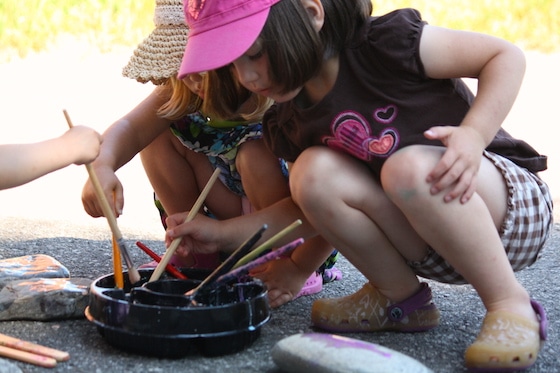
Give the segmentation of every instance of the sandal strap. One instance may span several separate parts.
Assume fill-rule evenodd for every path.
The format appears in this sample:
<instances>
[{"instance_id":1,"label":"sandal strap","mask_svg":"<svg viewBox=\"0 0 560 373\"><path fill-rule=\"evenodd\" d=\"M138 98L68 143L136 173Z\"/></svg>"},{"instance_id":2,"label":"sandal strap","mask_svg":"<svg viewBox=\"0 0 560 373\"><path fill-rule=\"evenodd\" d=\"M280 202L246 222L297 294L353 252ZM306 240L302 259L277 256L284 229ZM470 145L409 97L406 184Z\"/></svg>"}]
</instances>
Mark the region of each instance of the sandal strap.
<instances>
[{"instance_id":1,"label":"sandal strap","mask_svg":"<svg viewBox=\"0 0 560 373\"><path fill-rule=\"evenodd\" d=\"M413 312L419 309L429 305L432 300L432 293L430 288L426 282L421 282L421 288L415 294L403 301L398 303L393 304L387 308L387 315L390 320L396 322L400 321ZM436 305L431 305L434 307Z\"/></svg>"},{"instance_id":2,"label":"sandal strap","mask_svg":"<svg viewBox=\"0 0 560 373\"><path fill-rule=\"evenodd\" d=\"M537 301L533 300L531 300L531 304L539 319L539 332L541 340L545 341L547 339L547 335L548 323L546 312L543 306L538 303Z\"/></svg>"}]
</instances>

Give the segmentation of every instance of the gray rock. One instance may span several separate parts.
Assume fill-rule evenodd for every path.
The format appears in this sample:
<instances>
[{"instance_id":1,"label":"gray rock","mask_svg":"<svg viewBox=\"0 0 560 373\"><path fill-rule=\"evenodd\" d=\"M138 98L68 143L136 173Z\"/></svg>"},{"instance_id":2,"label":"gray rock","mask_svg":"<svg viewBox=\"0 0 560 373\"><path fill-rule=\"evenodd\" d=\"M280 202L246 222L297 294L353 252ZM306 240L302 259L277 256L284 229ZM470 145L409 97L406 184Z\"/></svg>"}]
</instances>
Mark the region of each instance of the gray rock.
<instances>
[{"instance_id":1,"label":"gray rock","mask_svg":"<svg viewBox=\"0 0 560 373\"><path fill-rule=\"evenodd\" d=\"M395 373L434 373L418 361L407 355L376 344L337 335L317 333L301 333L280 340L274 347L271 352L274 363L284 371L292 373L306 373L310 372L325 373L384 373L388 372Z\"/></svg>"},{"instance_id":2,"label":"gray rock","mask_svg":"<svg viewBox=\"0 0 560 373\"><path fill-rule=\"evenodd\" d=\"M89 287L92 281L85 278L41 278L37 279L29 279L9 282L0 292L0 320L51 320L84 317L84 312L88 302Z\"/></svg>"},{"instance_id":3,"label":"gray rock","mask_svg":"<svg viewBox=\"0 0 560 373\"><path fill-rule=\"evenodd\" d=\"M59 261L47 255L41 254L34 255L29 255L0 260L0 289L13 280L18 280L34 278L69 278L70 274L67 268L62 265Z\"/></svg>"},{"instance_id":4,"label":"gray rock","mask_svg":"<svg viewBox=\"0 0 560 373\"><path fill-rule=\"evenodd\" d=\"M16 365L5 359L0 359L0 373L22 373L22 370Z\"/></svg>"}]
</instances>

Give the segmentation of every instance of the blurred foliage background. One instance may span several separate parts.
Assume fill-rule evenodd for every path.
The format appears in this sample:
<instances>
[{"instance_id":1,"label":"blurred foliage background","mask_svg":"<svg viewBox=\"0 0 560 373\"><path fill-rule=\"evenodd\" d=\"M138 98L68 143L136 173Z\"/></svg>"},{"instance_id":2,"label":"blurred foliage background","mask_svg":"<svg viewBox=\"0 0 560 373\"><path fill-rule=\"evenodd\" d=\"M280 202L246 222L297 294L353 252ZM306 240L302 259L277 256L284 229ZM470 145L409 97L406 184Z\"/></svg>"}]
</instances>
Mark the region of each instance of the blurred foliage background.
<instances>
[{"instance_id":1,"label":"blurred foliage background","mask_svg":"<svg viewBox=\"0 0 560 373\"><path fill-rule=\"evenodd\" d=\"M43 51L69 39L83 43L102 52L107 52L119 46L133 47L149 34L153 27L154 0L0 0L0 53L4 61L16 56L23 57L30 53ZM511 41L526 50L535 50L546 53L560 51L560 0L534 0L530 1L506 0L374 0L374 15L379 15L400 7L413 7L420 10L428 23L440 26L489 33Z\"/></svg>"}]
</instances>

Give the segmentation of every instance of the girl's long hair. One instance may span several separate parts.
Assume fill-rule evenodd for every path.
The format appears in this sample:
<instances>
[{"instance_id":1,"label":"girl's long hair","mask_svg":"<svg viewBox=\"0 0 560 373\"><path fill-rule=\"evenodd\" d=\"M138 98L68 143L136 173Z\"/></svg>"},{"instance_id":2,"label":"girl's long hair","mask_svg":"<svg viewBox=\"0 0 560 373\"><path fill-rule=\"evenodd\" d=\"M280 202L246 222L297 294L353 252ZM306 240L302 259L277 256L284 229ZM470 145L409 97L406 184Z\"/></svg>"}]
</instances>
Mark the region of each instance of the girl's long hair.
<instances>
[{"instance_id":1,"label":"girl's long hair","mask_svg":"<svg viewBox=\"0 0 560 373\"><path fill-rule=\"evenodd\" d=\"M267 109L271 106L272 101L265 97L252 93L241 85L234 77L230 65L222 68L208 72L202 75L205 94L204 100L194 93L180 80L175 77L170 78L162 86L163 94L170 96L168 101L162 105L158 111L160 117L170 120L176 120L186 115L199 111L213 120L228 120L254 122L259 122Z\"/></svg>"}]
</instances>

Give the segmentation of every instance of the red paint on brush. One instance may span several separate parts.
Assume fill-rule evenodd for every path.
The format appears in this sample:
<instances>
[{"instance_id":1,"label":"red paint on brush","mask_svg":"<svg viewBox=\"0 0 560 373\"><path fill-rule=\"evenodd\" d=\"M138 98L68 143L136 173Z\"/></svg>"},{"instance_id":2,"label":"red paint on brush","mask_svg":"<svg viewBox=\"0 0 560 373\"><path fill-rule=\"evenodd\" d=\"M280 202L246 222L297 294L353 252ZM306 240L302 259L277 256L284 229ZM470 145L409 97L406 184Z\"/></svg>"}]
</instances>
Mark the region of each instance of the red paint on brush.
<instances>
[{"instance_id":1,"label":"red paint on brush","mask_svg":"<svg viewBox=\"0 0 560 373\"><path fill-rule=\"evenodd\" d=\"M154 260L159 263L161 261L161 257L159 256L145 245L137 240L136 244L139 248L147 254ZM187 279L187 277L173 266L171 264L167 264L165 268L170 274L179 279Z\"/></svg>"}]
</instances>

